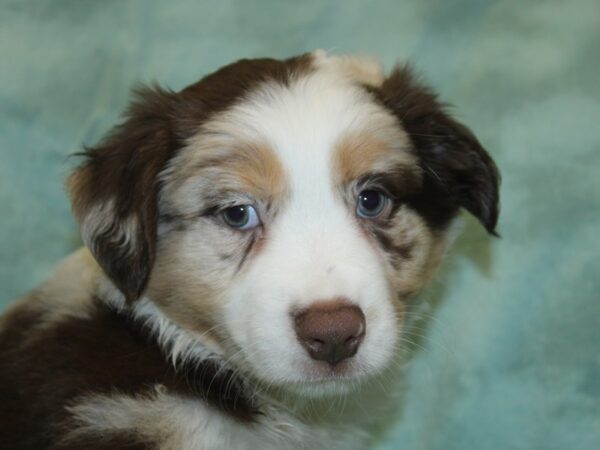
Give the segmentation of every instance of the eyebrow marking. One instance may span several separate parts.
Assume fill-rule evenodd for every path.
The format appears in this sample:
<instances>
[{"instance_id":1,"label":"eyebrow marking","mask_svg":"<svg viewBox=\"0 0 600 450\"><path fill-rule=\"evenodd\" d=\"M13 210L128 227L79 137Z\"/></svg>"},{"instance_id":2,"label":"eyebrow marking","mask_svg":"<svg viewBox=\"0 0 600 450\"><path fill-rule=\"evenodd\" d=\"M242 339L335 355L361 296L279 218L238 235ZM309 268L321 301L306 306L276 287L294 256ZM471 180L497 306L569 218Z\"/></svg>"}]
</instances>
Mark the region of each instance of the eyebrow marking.
<instances>
[{"instance_id":1,"label":"eyebrow marking","mask_svg":"<svg viewBox=\"0 0 600 450\"><path fill-rule=\"evenodd\" d=\"M366 173L372 171L376 165L376 162L383 159L390 154L390 149L388 144L382 140L366 133L353 133L342 136L335 145L333 156L333 167L336 177L343 185L361 177Z\"/></svg>"},{"instance_id":2,"label":"eyebrow marking","mask_svg":"<svg viewBox=\"0 0 600 450\"><path fill-rule=\"evenodd\" d=\"M224 131L220 134L211 133L210 129L198 133L161 177L162 185L161 192L160 217L165 224L176 220L191 221L218 213L222 209L240 204L260 204L268 212L277 208L289 195L289 182L281 160L268 144L257 142L239 142Z\"/></svg>"},{"instance_id":3,"label":"eyebrow marking","mask_svg":"<svg viewBox=\"0 0 600 450\"><path fill-rule=\"evenodd\" d=\"M415 193L420 190L422 174L416 158L405 144L406 139L402 133L395 129L385 131L374 129L371 133L368 129L361 132L348 133L342 136L335 145L332 157L332 166L336 183L344 187L354 182L379 184L391 194L401 197L409 193Z\"/></svg>"},{"instance_id":4,"label":"eyebrow marking","mask_svg":"<svg viewBox=\"0 0 600 450\"><path fill-rule=\"evenodd\" d=\"M273 151L265 144L250 144L234 151L230 158L224 160L221 166L223 170L229 172L232 176L236 178L245 191L259 198L266 200L272 200L281 196L286 188L286 176L282 165L279 159Z\"/></svg>"}]
</instances>

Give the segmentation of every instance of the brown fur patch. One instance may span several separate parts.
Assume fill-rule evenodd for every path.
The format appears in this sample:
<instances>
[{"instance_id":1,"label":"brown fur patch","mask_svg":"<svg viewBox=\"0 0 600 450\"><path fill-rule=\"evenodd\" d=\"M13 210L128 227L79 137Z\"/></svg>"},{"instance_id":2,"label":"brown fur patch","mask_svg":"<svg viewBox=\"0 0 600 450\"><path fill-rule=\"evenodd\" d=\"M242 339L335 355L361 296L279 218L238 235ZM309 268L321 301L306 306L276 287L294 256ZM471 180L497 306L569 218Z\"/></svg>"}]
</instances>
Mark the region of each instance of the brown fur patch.
<instances>
[{"instance_id":1,"label":"brown fur patch","mask_svg":"<svg viewBox=\"0 0 600 450\"><path fill-rule=\"evenodd\" d=\"M74 212L81 224L84 239L102 268L130 301L139 297L145 287L154 259L157 219L157 198L159 186L156 182L157 175L174 153L177 146L170 119L176 100L175 94L159 89L137 91L136 99L130 107L124 124L116 128L97 146L87 150L85 162L73 173L68 182ZM126 221L135 223L133 227L123 226Z\"/></svg>"},{"instance_id":2,"label":"brown fur patch","mask_svg":"<svg viewBox=\"0 0 600 450\"><path fill-rule=\"evenodd\" d=\"M97 301L89 318L71 318L37 331L32 327L44 318L24 307L15 308L5 320L0 336L0 448L14 449L53 448L65 435L64 424L69 423L69 414L66 408L83 395L117 392L128 395L144 394L158 384L165 386L167 392L204 401L209 405L243 421L252 421L257 411L255 405L245 396L242 385L230 370L224 370L218 362L208 360L176 370L166 361L157 344L146 335L145 331L126 314L115 312Z\"/></svg>"}]
</instances>

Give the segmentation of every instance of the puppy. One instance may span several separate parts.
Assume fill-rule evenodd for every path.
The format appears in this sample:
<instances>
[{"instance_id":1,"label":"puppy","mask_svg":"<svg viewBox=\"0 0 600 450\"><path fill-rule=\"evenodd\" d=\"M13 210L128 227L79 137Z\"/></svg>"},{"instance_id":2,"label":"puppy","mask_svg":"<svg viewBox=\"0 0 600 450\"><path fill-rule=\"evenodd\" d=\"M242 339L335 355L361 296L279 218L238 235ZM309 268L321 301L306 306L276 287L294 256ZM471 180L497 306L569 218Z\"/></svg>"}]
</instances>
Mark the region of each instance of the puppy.
<instances>
[{"instance_id":1,"label":"puppy","mask_svg":"<svg viewBox=\"0 0 600 450\"><path fill-rule=\"evenodd\" d=\"M492 235L498 218L498 169L472 133L448 115L434 93L414 77L408 67L396 67L387 77L371 59L329 55L318 51L285 60L242 60L225 67L177 93L156 87L139 89L123 121L95 147L86 150L83 161L67 181L85 248L66 258L52 278L9 309L0 321L0 447L4 449L130 449L362 449L369 439L369 428L382 419L395 399L388 394L400 361L402 332L406 329L407 303L435 273L447 246L452 225L461 207L472 213Z\"/></svg>"}]
</instances>

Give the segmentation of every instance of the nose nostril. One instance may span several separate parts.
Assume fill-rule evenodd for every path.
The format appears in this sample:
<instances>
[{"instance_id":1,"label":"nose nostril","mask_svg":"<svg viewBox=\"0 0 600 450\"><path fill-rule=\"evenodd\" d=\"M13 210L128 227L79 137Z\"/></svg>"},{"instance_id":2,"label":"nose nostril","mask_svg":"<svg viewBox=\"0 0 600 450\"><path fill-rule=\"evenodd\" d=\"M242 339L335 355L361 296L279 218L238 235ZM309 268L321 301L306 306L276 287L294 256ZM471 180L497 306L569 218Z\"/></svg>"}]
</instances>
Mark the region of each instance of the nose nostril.
<instances>
[{"instance_id":1,"label":"nose nostril","mask_svg":"<svg viewBox=\"0 0 600 450\"><path fill-rule=\"evenodd\" d=\"M350 345L355 345L358 341L358 337L354 336L349 336L344 342L345 344Z\"/></svg>"},{"instance_id":2,"label":"nose nostril","mask_svg":"<svg viewBox=\"0 0 600 450\"><path fill-rule=\"evenodd\" d=\"M317 352L322 350L325 345L325 344L322 340L316 339L307 339L303 341L305 342L304 343L309 349L309 351L313 352Z\"/></svg>"}]
</instances>

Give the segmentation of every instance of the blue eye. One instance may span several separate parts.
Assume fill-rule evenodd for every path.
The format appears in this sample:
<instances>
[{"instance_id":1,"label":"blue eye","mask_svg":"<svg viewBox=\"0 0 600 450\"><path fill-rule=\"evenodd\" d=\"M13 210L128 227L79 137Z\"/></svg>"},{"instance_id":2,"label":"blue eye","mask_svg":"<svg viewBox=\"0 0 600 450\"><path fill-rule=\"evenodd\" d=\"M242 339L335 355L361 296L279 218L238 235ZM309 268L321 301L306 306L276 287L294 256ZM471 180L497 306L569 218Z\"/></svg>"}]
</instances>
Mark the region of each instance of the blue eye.
<instances>
[{"instance_id":1,"label":"blue eye","mask_svg":"<svg viewBox=\"0 0 600 450\"><path fill-rule=\"evenodd\" d=\"M358 194L356 212L359 217L367 219L373 219L381 215L386 208L389 199L381 192L374 190L363 190Z\"/></svg>"},{"instance_id":2,"label":"blue eye","mask_svg":"<svg viewBox=\"0 0 600 450\"><path fill-rule=\"evenodd\" d=\"M246 230L254 228L260 225L260 220L254 207L250 205L237 205L226 209L222 213L223 219L230 227L241 230Z\"/></svg>"}]
</instances>

